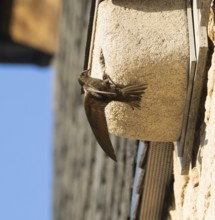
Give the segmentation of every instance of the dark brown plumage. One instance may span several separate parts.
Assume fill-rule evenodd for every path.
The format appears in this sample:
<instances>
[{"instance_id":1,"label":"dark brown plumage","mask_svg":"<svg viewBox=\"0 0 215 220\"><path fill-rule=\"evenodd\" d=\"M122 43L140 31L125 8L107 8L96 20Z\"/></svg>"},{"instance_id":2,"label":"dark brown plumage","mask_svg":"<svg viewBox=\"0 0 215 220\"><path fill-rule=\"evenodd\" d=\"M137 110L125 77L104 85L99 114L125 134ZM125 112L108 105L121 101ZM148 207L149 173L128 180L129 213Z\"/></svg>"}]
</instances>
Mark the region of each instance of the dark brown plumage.
<instances>
[{"instance_id":1,"label":"dark brown plumage","mask_svg":"<svg viewBox=\"0 0 215 220\"><path fill-rule=\"evenodd\" d=\"M81 93L85 95L85 99L84 104L86 113L89 123L96 138L99 144L107 155L115 161L116 161L116 156L112 145L109 136L107 124L105 114L105 107L112 101L117 101L126 103L130 105L132 109L136 108L140 109L140 104L141 98L144 93L145 88L146 90L146 85L122 85L114 83L108 75L104 75L103 80L94 78L88 76L88 69L81 74L79 78L79 82L81 86Z\"/></svg>"}]
</instances>

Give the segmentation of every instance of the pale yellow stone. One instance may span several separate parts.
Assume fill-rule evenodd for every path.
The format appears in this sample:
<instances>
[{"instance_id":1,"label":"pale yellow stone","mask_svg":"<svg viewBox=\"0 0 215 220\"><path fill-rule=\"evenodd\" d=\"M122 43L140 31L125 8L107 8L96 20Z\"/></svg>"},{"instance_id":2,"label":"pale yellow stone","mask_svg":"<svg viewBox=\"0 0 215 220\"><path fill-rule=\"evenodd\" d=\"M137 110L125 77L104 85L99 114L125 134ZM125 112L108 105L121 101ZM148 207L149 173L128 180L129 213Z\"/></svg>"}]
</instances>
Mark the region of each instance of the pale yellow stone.
<instances>
[{"instance_id":1,"label":"pale yellow stone","mask_svg":"<svg viewBox=\"0 0 215 220\"><path fill-rule=\"evenodd\" d=\"M107 0L101 2L98 9L92 64L91 68L93 77L101 78L105 71L115 82L124 84L137 83L135 84L147 83L148 87L141 103L141 110L132 110L128 105L119 103L111 103L106 109L106 114L109 130L113 134L125 137L144 140L155 141L175 141L180 137L187 87L187 64L189 60L189 53L188 32L185 1L180 0L176 1L111 1Z\"/></svg>"}]
</instances>

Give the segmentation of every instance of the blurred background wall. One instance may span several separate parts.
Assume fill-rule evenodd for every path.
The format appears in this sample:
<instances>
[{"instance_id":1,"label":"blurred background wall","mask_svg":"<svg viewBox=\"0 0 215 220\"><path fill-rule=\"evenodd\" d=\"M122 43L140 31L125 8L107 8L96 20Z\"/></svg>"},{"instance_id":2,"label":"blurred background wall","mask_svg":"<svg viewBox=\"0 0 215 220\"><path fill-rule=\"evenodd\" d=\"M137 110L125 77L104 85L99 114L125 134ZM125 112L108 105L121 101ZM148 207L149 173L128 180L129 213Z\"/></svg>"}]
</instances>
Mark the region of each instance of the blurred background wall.
<instances>
[{"instance_id":1,"label":"blurred background wall","mask_svg":"<svg viewBox=\"0 0 215 220\"><path fill-rule=\"evenodd\" d=\"M54 198L54 220L88 219L93 220L109 219L124 220L129 218L131 189L133 178L134 159L136 155L136 141L121 139L116 137L112 137L112 142L115 149L118 161L115 163L105 156L105 154L96 142L87 121L84 110L83 101L80 92L80 86L77 81L78 77L83 70L85 51L85 46L87 38L87 33L91 1L85 0L64 0L60 24L60 38L59 49L56 58L55 101L55 175Z\"/></svg>"}]
</instances>

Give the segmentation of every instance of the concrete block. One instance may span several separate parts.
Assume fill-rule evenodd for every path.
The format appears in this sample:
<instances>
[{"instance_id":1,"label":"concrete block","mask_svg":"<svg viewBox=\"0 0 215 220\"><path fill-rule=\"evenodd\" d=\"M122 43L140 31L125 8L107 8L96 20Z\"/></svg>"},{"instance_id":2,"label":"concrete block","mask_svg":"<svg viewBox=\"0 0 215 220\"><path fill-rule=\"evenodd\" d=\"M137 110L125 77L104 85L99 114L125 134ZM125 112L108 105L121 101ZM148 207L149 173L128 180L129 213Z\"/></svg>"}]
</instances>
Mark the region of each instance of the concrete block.
<instances>
[{"instance_id":1,"label":"concrete block","mask_svg":"<svg viewBox=\"0 0 215 220\"><path fill-rule=\"evenodd\" d=\"M186 0L180 0L175 1L169 0L150 0L142 1L138 0L130 1L113 1L107 0L101 2L98 7L94 42L91 63L91 77L102 78L105 71L116 83L126 84L137 83L135 84L147 83L148 87L141 101L141 110L137 109L133 110L126 104L115 102L110 103L106 108L106 115L109 132L119 136L143 140L154 141L176 141L180 136L184 109L187 89L188 78L187 71L189 60L189 50L188 29L186 11Z\"/></svg>"}]
</instances>

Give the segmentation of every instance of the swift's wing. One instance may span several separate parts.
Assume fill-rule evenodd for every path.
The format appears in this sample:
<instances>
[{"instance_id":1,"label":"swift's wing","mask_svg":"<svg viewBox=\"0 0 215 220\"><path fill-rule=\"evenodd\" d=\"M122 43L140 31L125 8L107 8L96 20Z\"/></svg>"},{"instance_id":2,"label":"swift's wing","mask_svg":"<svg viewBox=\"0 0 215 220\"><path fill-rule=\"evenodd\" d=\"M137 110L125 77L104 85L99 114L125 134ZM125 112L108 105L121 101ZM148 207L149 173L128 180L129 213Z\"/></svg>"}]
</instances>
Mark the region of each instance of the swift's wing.
<instances>
[{"instance_id":1,"label":"swift's wing","mask_svg":"<svg viewBox=\"0 0 215 220\"><path fill-rule=\"evenodd\" d=\"M116 156L109 136L107 124L105 114L105 108L106 104L98 100L93 99L90 95L86 95L85 98L85 109L88 120L92 130L95 136L97 141L106 154L115 161L116 161Z\"/></svg>"}]
</instances>

